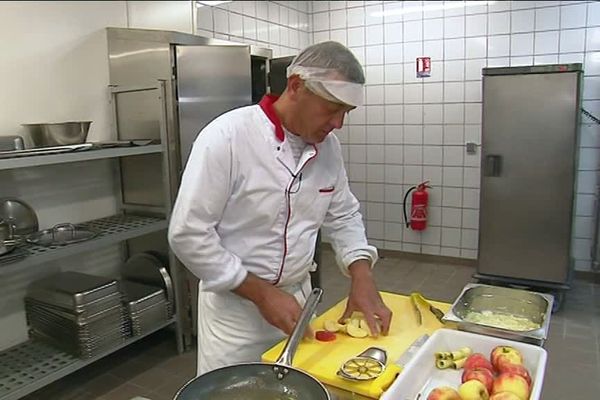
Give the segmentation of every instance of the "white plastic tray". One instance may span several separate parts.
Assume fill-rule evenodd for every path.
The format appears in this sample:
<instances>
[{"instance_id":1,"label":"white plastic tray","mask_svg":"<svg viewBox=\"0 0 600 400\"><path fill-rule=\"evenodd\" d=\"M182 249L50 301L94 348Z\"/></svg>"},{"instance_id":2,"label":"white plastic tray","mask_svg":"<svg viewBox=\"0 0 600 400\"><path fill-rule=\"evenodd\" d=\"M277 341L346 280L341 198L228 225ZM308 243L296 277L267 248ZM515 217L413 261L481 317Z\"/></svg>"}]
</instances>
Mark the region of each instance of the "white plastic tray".
<instances>
[{"instance_id":1,"label":"white plastic tray","mask_svg":"<svg viewBox=\"0 0 600 400\"><path fill-rule=\"evenodd\" d=\"M440 370L435 367L434 353L440 351L451 351L467 346L477 353L483 353L488 359L492 349L498 345L512 346L522 353L524 360L524 366L529 370L532 380L530 400L540 400L547 357L547 353L543 348L529 344L467 332L447 329L440 329L433 334L409 362L392 385L382 396L380 400L416 400L420 393L419 400L425 400L432 389L441 386L450 386L458 389L461 383L461 377L463 370Z\"/></svg>"}]
</instances>

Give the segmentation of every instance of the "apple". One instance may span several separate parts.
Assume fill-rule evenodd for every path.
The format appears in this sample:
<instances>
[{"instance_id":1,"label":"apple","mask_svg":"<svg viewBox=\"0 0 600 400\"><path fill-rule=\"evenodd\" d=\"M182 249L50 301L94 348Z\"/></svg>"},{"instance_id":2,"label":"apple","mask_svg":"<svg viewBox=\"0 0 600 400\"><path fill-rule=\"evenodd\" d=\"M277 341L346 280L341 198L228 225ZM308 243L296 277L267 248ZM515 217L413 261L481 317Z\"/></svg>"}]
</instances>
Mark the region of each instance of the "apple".
<instances>
[{"instance_id":1,"label":"apple","mask_svg":"<svg viewBox=\"0 0 600 400\"><path fill-rule=\"evenodd\" d=\"M460 385L458 392L462 400L489 400L489 395L487 390L483 383L478 380L469 380Z\"/></svg>"},{"instance_id":2,"label":"apple","mask_svg":"<svg viewBox=\"0 0 600 400\"><path fill-rule=\"evenodd\" d=\"M500 392L495 394L494 394L488 399L491 400L522 400L516 394L509 392Z\"/></svg>"},{"instance_id":3,"label":"apple","mask_svg":"<svg viewBox=\"0 0 600 400\"><path fill-rule=\"evenodd\" d=\"M513 373L522 376L527 382L530 387L531 385L531 377L528 370L522 365L507 363L501 363L499 372L502 373Z\"/></svg>"},{"instance_id":4,"label":"apple","mask_svg":"<svg viewBox=\"0 0 600 400\"><path fill-rule=\"evenodd\" d=\"M518 396L522 400L527 400L529 397L529 386L526 380L522 376L512 373L501 373L494 381L492 393L494 394L502 392L510 392Z\"/></svg>"},{"instance_id":5,"label":"apple","mask_svg":"<svg viewBox=\"0 0 600 400\"><path fill-rule=\"evenodd\" d=\"M521 353L516 349L510 346L496 346L492 351L490 357L493 366L498 372L501 363L523 364L523 358Z\"/></svg>"},{"instance_id":6,"label":"apple","mask_svg":"<svg viewBox=\"0 0 600 400\"><path fill-rule=\"evenodd\" d=\"M429 393L427 400L462 400L459 394L456 390L451 387L444 386L436 388Z\"/></svg>"},{"instance_id":7,"label":"apple","mask_svg":"<svg viewBox=\"0 0 600 400\"><path fill-rule=\"evenodd\" d=\"M477 380L483 383L489 393L491 393L493 388L494 376L492 372L488 369L484 368L474 368L476 369L465 370L462 376L462 384L470 380Z\"/></svg>"},{"instance_id":8,"label":"apple","mask_svg":"<svg viewBox=\"0 0 600 400\"><path fill-rule=\"evenodd\" d=\"M468 357L463 366L463 370L469 370L479 368L487 369L493 372L494 370L493 366L483 354L479 353L474 353Z\"/></svg>"}]
</instances>

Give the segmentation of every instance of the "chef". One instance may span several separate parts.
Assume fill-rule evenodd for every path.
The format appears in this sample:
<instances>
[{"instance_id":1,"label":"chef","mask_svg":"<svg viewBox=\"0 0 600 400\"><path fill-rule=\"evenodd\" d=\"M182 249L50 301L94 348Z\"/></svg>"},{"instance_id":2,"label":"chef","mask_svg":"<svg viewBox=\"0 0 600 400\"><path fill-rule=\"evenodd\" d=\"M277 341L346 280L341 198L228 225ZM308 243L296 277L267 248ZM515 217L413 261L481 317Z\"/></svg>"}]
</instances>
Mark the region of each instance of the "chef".
<instances>
[{"instance_id":1,"label":"chef","mask_svg":"<svg viewBox=\"0 0 600 400\"><path fill-rule=\"evenodd\" d=\"M200 279L198 306L198 375L234 363L260 361L261 354L292 331L311 289L309 273L317 268L313 261L318 230L331 243L341 272L350 279L350 291L343 319L358 311L363 313L373 335L388 333L391 315L376 289L371 271L378 258L377 249L367 243L358 201L350 191L338 139L331 131L342 127L346 115L363 102L365 78L360 64L347 48L337 42L324 42L305 48L287 68L287 86L281 97L265 96L259 104L235 109L216 118L201 131L194 142L171 217L168 236L171 248L184 265Z\"/></svg>"}]
</instances>

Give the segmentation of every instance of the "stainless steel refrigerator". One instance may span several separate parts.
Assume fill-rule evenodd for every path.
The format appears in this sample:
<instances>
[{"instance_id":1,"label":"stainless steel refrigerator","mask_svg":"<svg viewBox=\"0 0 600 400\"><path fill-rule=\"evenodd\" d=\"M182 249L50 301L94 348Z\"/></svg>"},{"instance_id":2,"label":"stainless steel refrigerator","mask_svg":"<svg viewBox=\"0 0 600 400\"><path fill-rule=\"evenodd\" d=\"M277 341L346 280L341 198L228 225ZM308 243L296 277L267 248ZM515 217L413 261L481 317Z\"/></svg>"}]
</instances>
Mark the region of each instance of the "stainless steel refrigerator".
<instances>
[{"instance_id":1,"label":"stainless steel refrigerator","mask_svg":"<svg viewBox=\"0 0 600 400\"><path fill-rule=\"evenodd\" d=\"M483 76L482 172L480 198L480 220L478 270L476 277L512 283L524 283L533 286L567 289L572 268L571 239L576 180L581 81L582 73L581 64L500 68L484 68Z\"/></svg>"},{"instance_id":2,"label":"stainless steel refrigerator","mask_svg":"<svg viewBox=\"0 0 600 400\"><path fill-rule=\"evenodd\" d=\"M118 207L126 212L159 214L168 218L179 187L180 179L194 141L199 132L213 119L226 111L258 101L267 91L269 60L272 54L271 50L242 44L177 32L139 29L107 28L107 37L110 79L115 125L115 138L121 140L148 139L160 139L165 149L164 153L120 158L119 182L123 196ZM179 310L176 315L185 334L184 345L191 345L192 317L196 315L195 293L197 288L196 279L187 272L168 248L165 231L126 242L129 255L148 250L158 250L169 254L169 263L176 285Z\"/></svg>"}]
</instances>

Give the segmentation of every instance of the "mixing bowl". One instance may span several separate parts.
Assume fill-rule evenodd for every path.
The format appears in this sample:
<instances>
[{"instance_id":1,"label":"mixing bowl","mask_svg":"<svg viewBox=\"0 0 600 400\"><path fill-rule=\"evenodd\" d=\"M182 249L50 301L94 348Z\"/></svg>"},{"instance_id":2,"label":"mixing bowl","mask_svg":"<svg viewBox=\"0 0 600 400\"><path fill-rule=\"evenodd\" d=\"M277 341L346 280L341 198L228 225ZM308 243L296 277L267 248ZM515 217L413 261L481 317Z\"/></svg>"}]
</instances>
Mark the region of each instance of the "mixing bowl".
<instances>
[{"instance_id":1,"label":"mixing bowl","mask_svg":"<svg viewBox=\"0 0 600 400\"><path fill-rule=\"evenodd\" d=\"M22 124L30 134L33 143L35 147L59 146L85 143L88 133L92 121L70 121L72 122L51 123Z\"/></svg>"}]
</instances>

